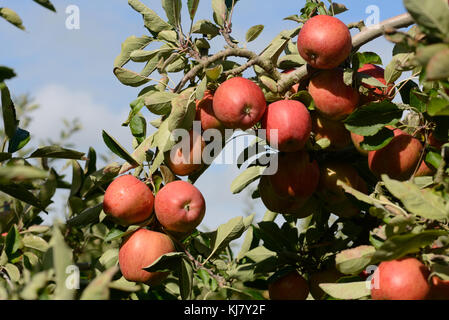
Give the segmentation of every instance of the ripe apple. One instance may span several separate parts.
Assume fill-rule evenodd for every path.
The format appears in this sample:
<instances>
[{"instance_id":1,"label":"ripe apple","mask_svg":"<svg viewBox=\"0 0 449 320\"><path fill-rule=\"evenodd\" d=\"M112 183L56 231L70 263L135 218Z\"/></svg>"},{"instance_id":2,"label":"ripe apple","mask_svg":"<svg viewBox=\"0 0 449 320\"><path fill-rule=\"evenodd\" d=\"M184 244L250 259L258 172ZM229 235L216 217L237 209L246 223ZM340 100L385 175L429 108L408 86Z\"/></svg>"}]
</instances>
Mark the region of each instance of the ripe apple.
<instances>
[{"instance_id":1,"label":"ripe apple","mask_svg":"<svg viewBox=\"0 0 449 320\"><path fill-rule=\"evenodd\" d=\"M281 277L270 283L268 287L269 294L270 300L306 300L309 293L309 287L307 281L295 270Z\"/></svg>"},{"instance_id":2,"label":"ripe apple","mask_svg":"<svg viewBox=\"0 0 449 320\"><path fill-rule=\"evenodd\" d=\"M167 165L175 175L182 176L187 176L191 174L201 168L203 164L201 160L202 158L202 153L205 147L205 142L200 133L194 134L194 130L190 130L189 133L190 139L189 143L190 149L188 154L185 154L181 145L177 146L173 149L164 153L164 160Z\"/></svg>"},{"instance_id":3,"label":"ripe apple","mask_svg":"<svg viewBox=\"0 0 449 320\"><path fill-rule=\"evenodd\" d=\"M318 188L319 193L325 200L327 205L332 212L340 217L349 218L357 215L360 213L360 209L352 203L350 199L347 196L343 188L336 183L343 182L353 188L363 193L367 193L367 186L364 180L360 176L357 171L352 165L345 163L331 162L333 163L328 163L321 167L320 174L320 182Z\"/></svg>"},{"instance_id":4,"label":"ripe apple","mask_svg":"<svg viewBox=\"0 0 449 320\"><path fill-rule=\"evenodd\" d=\"M309 92L313 99L317 110L325 117L332 120L341 120L347 116L355 110L359 103L359 93L355 88L346 85L343 80L343 73L342 69L322 70L310 80L309 87Z\"/></svg>"},{"instance_id":5,"label":"ripe apple","mask_svg":"<svg viewBox=\"0 0 449 320\"><path fill-rule=\"evenodd\" d=\"M266 140L270 145L275 146L275 141L272 141L271 133L277 132L277 149L286 152L292 152L297 151L303 148L310 136L312 125L310 114L306 107L301 102L293 100L281 100L270 104L262 120L262 128L266 130Z\"/></svg>"},{"instance_id":6,"label":"ripe apple","mask_svg":"<svg viewBox=\"0 0 449 320\"><path fill-rule=\"evenodd\" d=\"M449 300L449 280L443 280L437 276L433 276L431 280L432 283L430 296L429 299L434 300Z\"/></svg>"},{"instance_id":7,"label":"ripe apple","mask_svg":"<svg viewBox=\"0 0 449 320\"><path fill-rule=\"evenodd\" d=\"M442 146L447 142L439 140L435 135L433 131L428 137L428 141L429 145L433 147L438 150L441 150Z\"/></svg>"},{"instance_id":8,"label":"ripe apple","mask_svg":"<svg viewBox=\"0 0 449 320\"><path fill-rule=\"evenodd\" d=\"M360 104L362 105L370 102L377 101L381 101L386 99L391 100L394 92L394 84L390 84L385 88L380 88L366 84L362 85L367 88L371 91L367 96L361 94ZM387 85L386 81L384 77L384 70L382 67L372 64L366 64L357 70L358 72L373 77L382 83L382 84Z\"/></svg>"},{"instance_id":9,"label":"ripe apple","mask_svg":"<svg viewBox=\"0 0 449 320\"><path fill-rule=\"evenodd\" d=\"M335 121L327 119L323 117L316 113L312 113L312 131L315 135L315 140L317 141L321 139L326 138L330 141L330 149L334 150L343 148L349 145L351 142L350 132L345 128L344 124L340 121Z\"/></svg>"},{"instance_id":10,"label":"ripe apple","mask_svg":"<svg viewBox=\"0 0 449 320\"><path fill-rule=\"evenodd\" d=\"M427 279L430 273L425 265L415 258L406 257L401 259L381 262L374 274L371 282L372 286L371 293L372 300L425 300L429 295L431 287Z\"/></svg>"},{"instance_id":11,"label":"ripe apple","mask_svg":"<svg viewBox=\"0 0 449 320\"><path fill-rule=\"evenodd\" d=\"M228 128L245 130L250 128L260 121L266 109L266 102L264 94L258 85L248 79L240 77L236 77L227 80L220 85L216 91L213 100L213 110L217 118Z\"/></svg>"},{"instance_id":12,"label":"ripe apple","mask_svg":"<svg viewBox=\"0 0 449 320\"><path fill-rule=\"evenodd\" d=\"M155 211L157 219L166 230L182 234L191 232L199 225L204 217L206 207L204 198L200 191L196 187L189 183L184 181L178 180L167 184L156 194L155 201Z\"/></svg>"},{"instance_id":13,"label":"ripe apple","mask_svg":"<svg viewBox=\"0 0 449 320\"><path fill-rule=\"evenodd\" d=\"M335 283L343 276L334 266L333 268L322 270L312 274L309 279L310 292L312 296L315 300L321 300L326 293L321 289L319 285L325 283Z\"/></svg>"},{"instance_id":14,"label":"ripe apple","mask_svg":"<svg viewBox=\"0 0 449 320\"><path fill-rule=\"evenodd\" d=\"M364 140L364 136L356 134L352 132L350 134L352 142L357 151L362 155L367 156L369 152L369 151L362 149L360 145L363 140Z\"/></svg>"},{"instance_id":15,"label":"ripe apple","mask_svg":"<svg viewBox=\"0 0 449 320\"><path fill-rule=\"evenodd\" d=\"M282 152L278 154L278 169L276 173L269 176L270 181L274 191L281 197L293 197L307 200L316 190L319 180L319 168L316 160L311 161L308 152L302 149L301 151L285 153Z\"/></svg>"},{"instance_id":16,"label":"ripe apple","mask_svg":"<svg viewBox=\"0 0 449 320\"><path fill-rule=\"evenodd\" d=\"M388 145L381 149L374 151L370 151L368 154L368 165L371 171L376 175L387 174L390 178L398 180L407 180L414 172L419 161L423 147L420 141L412 136L399 129L394 129L394 137Z\"/></svg>"},{"instance_id":17,"label":"ripe apple","mask_svg":"<svg viewBox=\"0 0 449 320\"><path fill-rule=\"evenodd\" d=\"M148 267L153 263L161 256L171 252L175 252L175 248L171 239L165 234L141 228L126 237L119 250L119 264L121 272L126 280L131 281L144 283L151 286L159 284L162 281L168 276L168 273L158 272L150 272L143 270L144 267Z\"/></svg>"},{"instance_id":18,"label":"ripe apple","mask_svg":"<svg viewBox=\"0 0 449 320\"><path fill-rule=\"evenodd\" d=\"M204 93L204 97L196 102L196 107L197 111L196 120L201 121L201 126L203 130L216 129L222 131L225 129L222 123L217 119L213 110L213 94L211 91L207 91Z\"/></svg>"},{"instance_id":19,"label":"ripe apple","mask_svg":"<svg viewBox=\"0 0 449 320\"><path fill-rule=\"evenodd\" d=\"M131 175L124 175L117 178L109 185L104 194L103 209L106 214L121 224L128 225L139 223L149 218L153 212L154 198L153 194L149 187L143 182Z\"/></svg>"},{"instance_id":20,"label":"ripe apple","mask_svg":"<svg viewBox=\"0 0 449 320\"><path fill-rule=\"evenodd\" d=\"M429 165L423 160L420 165L415 175L416 177L425 176L432 176L435 174L436 170L432 165Z\"/></svg>"},{"instance_id":21,"label":"ripe apple","mask_svg":"<svg viewBox=\"0 0 449 320\"><path fill-rule=\"evenodd\" d=\"M303 26L298 36L297 44L298 50L302 58L306 60L312 67L319 69L333 69L340 65L343 61L349 57L352 49L352 39L348 28L340 19L327 15L318 15L309 19Z\"/></svg>"}]
</instances>

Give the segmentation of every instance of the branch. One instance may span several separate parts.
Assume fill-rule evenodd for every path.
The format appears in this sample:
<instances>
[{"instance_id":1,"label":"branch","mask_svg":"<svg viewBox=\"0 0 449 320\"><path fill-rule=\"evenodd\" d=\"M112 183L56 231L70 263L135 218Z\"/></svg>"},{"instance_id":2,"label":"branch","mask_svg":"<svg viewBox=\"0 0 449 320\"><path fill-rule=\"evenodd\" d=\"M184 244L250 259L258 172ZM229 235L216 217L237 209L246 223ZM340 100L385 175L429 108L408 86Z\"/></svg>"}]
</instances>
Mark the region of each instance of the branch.
<instances>
[{"instance_id":1,"label":"branch","mask_svg":"<svg viewBox=\"0 0 449 320\"><path fill-rule=\"evenodd\" d=\"M355 51L365 44L383 35L386 30L407 27L415 23L409 13L405 13L386 20L376 25L363 28L362 31L352 37L353 50ZM288 74L284 74L278 82L278 92L285 93L294 84L309 77L313 70L306 65L303 66Z\"/></svg>"}]
</instances>

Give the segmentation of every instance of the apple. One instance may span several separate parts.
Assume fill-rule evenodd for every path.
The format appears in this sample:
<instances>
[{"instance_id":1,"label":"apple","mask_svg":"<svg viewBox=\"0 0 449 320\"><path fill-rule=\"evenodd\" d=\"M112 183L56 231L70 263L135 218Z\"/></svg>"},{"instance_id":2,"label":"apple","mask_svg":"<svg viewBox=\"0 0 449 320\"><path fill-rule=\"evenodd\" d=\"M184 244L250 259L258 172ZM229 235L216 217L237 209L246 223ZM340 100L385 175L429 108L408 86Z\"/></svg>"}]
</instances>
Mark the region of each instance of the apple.
<instances>
[{"instance_id":1,"label":"apple","mask_svg":"<svg viewBox=\"0 0 449 320\"><path fill-rule=\"evenodd\" d=\"M149 187L143 182L131 175L124 175L117 178L109 185L104 194L103 207L105 214L111 217L120 224L129 225L142 222L150 217L153 212L154 198L153 194Z\"/></svg>"},{"instance_id":2,"label":"apple","mask_svg":"<svg viewBox=\"0 0 449 320\"><path fill-rule=\"evenodd\" d=\"M270 104L262 120L262 128L266 130L266 139L269 144L273 146L276 146L271 136L273 132L277 132L277 149L286 152L293 152L303 149L310 136L312 125L310 114L306 107L301 102L293 100L281 100Z\"/></svg>"},{"instance_id":3,"label":"apple","mask_svg":"<svg viewBox=\"0 0 449 320\"><path fill-rule=\"evenodd\" d=\"M206 208L205 200L201 192L194 186L186 181L178 180L167 184L156 194L155 201L155 210L156 216L161 225L168 231L184 234L193 231L201 222L204 217Z\"/></svg>"},{"instance_id":4,"label":"apple","mask_svg":"<svg viewBox=\"0 0 449 320\"><path fill-rule=\"evenodd\" d=\"M309 293L309 287L307 281L295 270L277 279L270 283L268 287L269 294L270 300L306 300Z\"/></svg>"},{"instance_id":5,"label":"apple","mask_svg":"<svg viewBox=\"0 0 449 320\"><path fill-rule=\"evenodd\" d=\"M312 296L315 300L321 300L326 293L321 289L319 285L325 283L336 283L343 275L334 267L331 268L319 271L314 273L310 275L309 280L310 292Z\"/></svg>"},{"instance_id":6,"label":"apple","mask_svg":"<svg viewBox=\"0 0 449 320\"><path fill-rule=\"evenodd\" d=\"M350 134L352 142L357 151L362 155L367 156L369 152L369 151L363 149L360 145L363 140L364 140L364 136L356 134L352 132Z\"/></svg>"},{"instance_id":7,"label":"apple","mask_svg":"<svg viewBox=\"0 0 449 320\"><path fill-rule=\"evenodd\" d=\"M303 26L298 36L297 44L298 50L302 58L306 60L312 67L319 69L332 69L337 67L349 57L352 49L352 40L350 32L347 26L340 20L332 16L324 15L318 15L309 19Z\"/></svg>"},{"instance_id":8,"label":"apple","mask_svg":"<svg viewBox=\"0 0 449 320\"><path fill-rule=\"evenodd\" d=\"M125 238L119 249L119 264L121 272L126 280L142 283L152 286L156 285L163 281L168 275L168 273L158 272L149 272L142 269L149 266L163 255L171 252L175 252L175 248L171 239L165 234L141 228Z\"/></svg>"},{"instance_id":9,"label":"apple","mask_svg":"<svg viewBox=\"0 0 449 320\"><path fill-rule=\"evenodd\" d=\"M311 161L308 152L304 150L285 153L282 152L278 154L278 168L277 172L269 177L273 189L278 196L283 197L293 197L307 200L315 191L318 185L319 179L319 168L316 160Z\"/></svg>"},{"instance_id":10,"label":"apple","mask_svg":"<svg viewBox=\"0 0 449 320\"><path fill-rule=\"evenodd\" d=\"M167 165L174 174L180 176L187 176L191 174L199 169L203 166L202 160L202 153L205 147L205 142L200 133L194 134L194 130L190 130L189 133L190 139L189 143L190 149L188 154L185 154L181 145L177 145L176 147L169 151L165 152L164 156L164 160Z\"/></svg>"},{"instance_id":11,"label":"apple","mask_svg":"<svg viewBox=\"0 0 449 320\"><path fill-rule=\"evenodd\" d=\"M250 128L260 121L266 110L266 102L264 94L258 85L248 79L240 77L234 77L223 82L216 91L213 100L213 110L217 119L218 119L228 128L245 130Z\"/></svg>"},{"instance_id":12,"label":"apple","mask_svg":"<svg viewBox=\"0 0 449 320\"><path fill-rule=\"evenodd\" d=\"M390 178L403 181L409 179L414 172L419 161L423 150L423 146L419 140L399 129L394 129L394 137L388 145L378 150L368 152L368 165L371 171L376 175L387 174Z\"/></svg>"},{"instance_id":13,"label":"apple","mask_svg":"<svg viewBox=\"0 0 449 320\"><path fill-rule=\"evenodd\" d=\"M447 142L439 140L435 135L433 131L428 137L428 141L429 145L433 147L438 150L441 150L442 146Z\"/></svg>"},{"instance_id":14,"label":"apple","mask_svg":"<svg viewBox=\"0 0 449 320\"><path fill-rule=\"evenodd\" d=\"M435 174L436 170L432 165L428 165L423 159L416 173L415 174L416 177L425 176L431 176Z\"/></svg>"},{"instance_id":15,"label":"apple","mask_svg":"<svg viewBox=\"0 0 449 320\"><path fill-rule=\"evenodd\" d=\"M443 280L437 276L432 276L431 281L431 291L429 299L434 300L449 300L449 280Z\"/></svg>"},{"instance_id":16,"label":"apple","mask_svg":"<svg viewBox=\"0 0 449 320\"><path fill-rule=\"evenodd\" d=\"M386 99L391 100L394 92L394 84L390 84L385 88L380 88L367 84L363 84L364 87L370 89L370 93L366 96L362 94L361 96L360 103L362 105L371 102L377 101L381 101ZM370 64L366 64L357 70L358 72L373 77L383 84L387 85L386 81L384 77L384 69L378 65Z\"/></svg>"},{"instance_id":17,"label":"apple","mask_svg":"<svg viewBox=\"0 0 449 320\"><path fill-rule=\"evenodd\" d=\"M317 141L321 139L326 138L330 141L330 149L334 150L343 148L349 145L351 142L350 132L345 128L344 124L340 121L336 121L327 119L323 117L316 113L312 113L312 131L315 135L315 140Z\"/></svg>"},{"instance_id":18,"label":"apple","mask_svg":"<svg viewBox=\"0 0 449 320\"><path fill-rule=\"evenodd\" d=\"M208 90L204 93L204 97L200 100L197 100L196 105L197 112L196 119L201 122L201 126L203 130L216 129L222 131L225 129L222 123L217 119L213 110L213 93Z\"/></svg>"},{"instance_id":19,"label":"apple","mask_svg":"<svg viewBox=\"0 0 449 320\"><path fill-rule=\"evenodd\" d=\"M426 266L415 258L408 257L400 259L381 262L375 272L371 281L372 286L371 291L371 296L373 300L425 300L429 295L431 288L427 278L429 277L430 273Z\"/></svg>"},{"instance_id":20,"label":"apple","mask_svg":"<svg viewBox=\"0 0 449 320\"><path fill-rule=\"evenodd\" d=\"M355 88L346 85L343 80L343 69L333 69L321 71L311 78L308 90L314 101L316 108L320 114L329 119L334 120L341 120L347 116L355 110L359 103L359 93Z\"/></svg>"}]
</instances>

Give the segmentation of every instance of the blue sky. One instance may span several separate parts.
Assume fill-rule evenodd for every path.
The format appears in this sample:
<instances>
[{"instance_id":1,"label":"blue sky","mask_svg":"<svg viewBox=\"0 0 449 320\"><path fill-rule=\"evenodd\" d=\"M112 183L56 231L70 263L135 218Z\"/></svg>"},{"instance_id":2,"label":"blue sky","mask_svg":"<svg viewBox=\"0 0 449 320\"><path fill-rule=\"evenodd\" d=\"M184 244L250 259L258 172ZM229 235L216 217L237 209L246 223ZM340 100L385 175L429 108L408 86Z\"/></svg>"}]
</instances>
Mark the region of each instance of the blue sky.
<instances>
[{"instance_id":1,"label":"blue sky","mask_svg":"<svg viewBox=\"0 0 449 320\"><path fill-rule=\"evenodd\" d=\"M105 129L131 150L131 139L127 129L120 127L129 110L129 102L135 99L139 89L123 86L112 74L113 61L120 51L121 43L131 35L139 36L147 34L140 15L129 7L126 0L53 0L57 14L41 8L30 0L3 0L2 5L16 11L22 18L27 31L21 31L0 19L0 64L14 68L19 77L7 82L14 95L30 93L42 107L35 114L31 131L34 136L33 142L59 132L59 120L64 117L68 119L79 117L85 128L72 138L80 151L86 151L91 144L101 153L105 150L101 137L101 130ZM247 29L255 24L262 24L266 27L257 40L247 45L250 50L261 51L281 30L294 28L297 23L281 20L287 16L298 13L305 1L291 0L240 0L234 13L233 26L233 36L239 40L244 40ZM260 201L243 201L245 194L236 196L230 194L229 187L232 180L239 172L234 165L213 166L196 184L205 194L208 210L203 227L213 228L245 211L254 211L260 216L264 211ZM346 23L367 19L370 13L366 11L370 5L379 7L380 21L405 12L401 1L363 0L339 0L351 10L338 16ZM382 38L365 46L361 50L381 52L384 64L388 64L393 46ZM65 27L66 7L74 4L80 8L80 30L69 30ZM211 0L201 0L196 19L211 19ZM161 17L166 18L159 0L142 0L145 4L157 12ZM219 51L224 41L220 39L213 42L212 51ZM189 21L186 10L187 1L183 1L185 26Z\"/></svg>"}]
</instances>

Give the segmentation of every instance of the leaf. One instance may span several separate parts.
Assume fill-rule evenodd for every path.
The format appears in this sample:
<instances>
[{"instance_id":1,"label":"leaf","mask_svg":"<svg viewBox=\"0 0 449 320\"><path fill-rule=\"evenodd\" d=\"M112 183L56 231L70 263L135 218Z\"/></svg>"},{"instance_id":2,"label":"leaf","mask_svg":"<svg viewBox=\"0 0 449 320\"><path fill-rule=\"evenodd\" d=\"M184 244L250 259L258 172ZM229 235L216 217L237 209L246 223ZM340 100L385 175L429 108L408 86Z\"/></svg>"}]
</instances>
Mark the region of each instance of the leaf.
<instances>
[{"instance_id":1,"label":"leaf","mask_svg":"<svg viewBox=\"0 0 449 320\"><path fill-rule=\"evenodd\" d=\"M371 246L363 245L355 248L344 250L337 254L335 260L337 269L342 273L351 275L352 274L356 275L363 271L368 264L369 264L376 249Z\"/></svg>"},{"instance_id":2,"label":"leaf","mask_svg":"<svg viewBox=\"0 0 449 320\"><path fill-rule=\"evenodd\" d=\"M84 210L67 221L67 225L74 227L85 226L89 224L94 223L99 220L100 213L101 213L103 208L103 204L101 203L99 204L98 204L93 207L88 208Z\"/></svg>"},{"instance_id":3,"label":"leaf","mask_svg":"<svg viewBox=\"0 0 449 320\"><path fill-rule=\"evenodd\" d=\"M115 75L122 84L133 87L138 87L150 81L150 79L135 72L121 67L115 67L113 71Z\"/></svg>"},{"instance_id":4,"label":"leaf","mask_svg":"<svg viewBox=\"0 0 449 320\"><path fill-rule=\"evenodd\" d=\"M10 166L0 167L0 183L5 184L9 184L12 182L18 182L29 181L37 179L45 179L49 176L47 172L41 169L29 166L16 165L14 166Z\"/></svg>"},{"instance_id":5,"label":"leaf","mask_svg":"<svg viewBox=\"0 0 449 320\"><path fill-rule=\"evenodd\" d=\"M11 196L35 207L42 210L46 210L45 209L39 199L34 196L34 194L27 190L24 185L18 184L6 184L4 185L0 184L0 191L5 193Z\"/></svg>"},{"instance_id":6,"label":"leaf","mask_svg":"<svg viewBox=\"0 0 449 320\"><path fill-rule=\"evenodd\" d=\"M404 0L404 5L413 18L419 26L423 26L425 31L427 30L431 33L438 35L444 38L449 34L449 15L448 4L446 0L423 1L419 0Z\"/></svg>"},{"instance_id":7,"label":"leaf","mask_svg":"<svg viewBox=\"0 0 449 320\"><path fill-rule=\"evenodd\" d=\"M444 80L449 78L449 48L446 49L439 52L431 58L427 66L426 71L426 80Z\"/></svg>"},{"instance_id":8,"label":"leaf","mask_svg":"<svg viewBox=\"0 0 449 320\"><path fill-rule=\"evenodd\" d=\"M426 189L421 189L411 182L402 182L391 179L386 175L382 175L382 179L385 184L385 186L390 192L392 194L402 202L407 210L415 214L431 220L444 220L449 218L449 211L443 198L432 192L432 190Z\"/></svg>"},{"instance_id":9,"label":"leaf","mask_svg":"<svg viewBox=\"0 0 449 320\"><path fill-rule=\"evenodd\" d=\"M428 102L427 109L427 113L431 116L448 116L449 114L449 101L443 98L434 97Z\"/></svg>"},{"instance_id":10,"label":"leaf","mask_svg":"<svg viewBox=\"0 0 449 320\"><path fill-rule=\"evenodd\" d=\"M306 61L297 53L295 54L288 54L281 57L278 61L278 66L280 69L287 70L299 67L306 64Z\"/></svg>"},{"instance_id":11,"label":"leaf","mask_svg":"<svg viewBox=\"0 0 449 320\"><path fill-rule=\"evenodd\" d=\"M111 136L105 131L103 130L102 132L103 140L110 150L121 158L125 160L130 164L138 166L138 164L135 160L118 142Z\"/></svg>"},{"instance_id":12,"label":"leaf","mask_svg":"<svg viewBox=\"0 0 449 320\"><path fill-rule=\"evenodd\" d=\"M44 252L49 248L49 244L42 238L38 236L32 235L26 235L22 240L25 247L31 248L39 251Z\"/></svg>"},{"instance_id":13,"label":"leaf","mask_svg":"<svg viewBox=\"0 0 449 320\"><path fill-rule=\"evenodd\" d=\"M52 3L51 4L50 0L33 0L33 1L46 8L54 12L56 12L56 10Z\"/></svg>"},{"instance_id":14,"label":"leaf","mask_svg":"<svg viewBox=\"0 0 449 320\"><path fill-rule=\"evenodd\" d=\"M63 148L59 146L53 145L55 146L48 146L39 148L31 154L28 158L53 158L66 159L83 160L85 153Z\"/></svg>"},{"instance_id":15,"label":"leaf","mask_svg":"<svg viewBox=\"0 0 449 320\"><path fill-rule=\"evenodd\" d=\"M2 17L15 26L22 30L25 30L25 27L23 25L22 19L20 17L16 12L8 8L0 8L0 17Z\"/></svg>"},{"instance_id":16,"label":"leaf","mask_svg":"<svg viewBox=\"0 0 449 320\"><path fill-rule=\"evenodd\" d=\"M30 140L30 134L28 131L18 128L17 128L16 132L13 137L10 141L8 147L8 151L9 153L13 153L23 148Z\"/></svg>"},{"instance_id":17,"label":"leaf","mask_svg":"<svg viewBox=\"0 0 449 320\"><path fill-rule=\"evenodd\" d=\"M213 38L219 34L219 29L215 24L208 20L199 20L193 25L192 29L192 33L201 34L206 35L207 36L209 40Z\"/></svg>"},{"instance_id":18,"label":"leaf","mask_svg":"<svg viewBox=\"0 0 449 320\"><path fill-rule=\"evenodd\" d=\"M255 40L261 33L264 29L264 26L262 25L256 25L254 26L253 26L247 31L246 36L246 42L250 42Z\"/></svg>"},{"instance_id":19,"label":"leaf","mask_svg":"<svg viewBox=\"0 0 449 320\"><path fill-rule=\"evenodd\" d=\"M348 300L354 300L369 296L371 292L369 285L369 281L358 281L360 282L338 283L322 283L318 286L325 291L329 295L337 299Z\"/></svg>"},{"instance_id":20,"label":"leaf","mask_svg":"<svg viewBox=\"0 0 449 320\"><path fill-rule=\"evenodd\" d=\"M130 36L122 44L121 49L121 53L116 58L114 62L114 66L119 68L124 66L131 58L132 53L136 51L141 50L147 46L151 43L153 39L147 36L143 36L139 38L134 36Z\"/></svg>"},{"instance_id":21,"label":"leaf","mask_svg":"<svg viewBox=\"0 0 449 320\"><path fill-rule=\"evenodd\" d=\"M162 0L162 6L166 13L169 22L172 26L177 27L180 25L181 21L181 12L182 4L181 0Z\"/></svg>"},{"instance_id":22,"label":"leaf","mask_svg":"<svg viewBox=\"0 0 449 320\"><path fill-rule=\"evenodd\" d=\"M16 252L23 246L20 234L19 233L16 225L13 225L7 235L5 241L5 247L4 249L9 259L11 259Z\"/></svg>"},{"instance_id":23,"label":"leaf","mask_svg":"<svg viewBox=\"0 0 449 320\"><path fill-rule=\"evenodd\" d=\"M227 8L225 2L225 0L212 0L212 7L214 14L213 13L214 20L218 25L223 26L224 26L224 22L227 17Z\"/></svg>"},{"instance_id":24,"label":"leaf","mask_svg":"<svg viewBox=\"0 0 449 320\"><path fill-rule=\"evenodd\" d=\"M251 166L244 171L236 178L235 178L231 184L231 192L234 194L240 193L243 190L250 184L259 178L262 174L266 168L265 166Z\"/></svg>"},{"instance_id":25,"label":"leaf","mask_svg":"<svg viewBox=\"0 0 449 320\"><path fill-rule=\"evenodd\" d=\"M39 293L38 293L47 283L49 279L48 271L42 271L33 275L31 279L26 285L24 289L22 290L20 294L23 299L28 300L37 300L39 297Z\"/></svg>"},{"instance_id":26,"label":"leaf","mask_svg":"<svg viewBox=\"0 0 449 320\"><path fill-rule=\"evenodd\" d=\"M381 261L384 261L398 259L409 254L415 253L419 252L422 247L428 246L432 244L435 240L441 236L447 235L446 231L440 230L427 230L416 234L411 233L403 235L395 235L387 239L382 245L374 254L371 263L375 264Z\"/></svg>"},{"instance_id":27,"label":"leaf","mask_svg":"<svg viewBox=\"0 0 449 320\"><path fill-rule=\"evenodd\" d=\"M207 89L207 76L204 76L200 83L197 87L195 92L195 96L197 100L199 100L203 99L205 92Z\"/></svg>"},{"instance_id":28,"label":"leaf","mask_svg":"<svg viewBox=\"0 0 449 320\"><path fill-rule=\"evenodd\" d=\"M159 115L164 115L168 114L171 110L171 101L180 95L169 92L159 92L155 92L145 96L144 100L146 105L150 112Z\"/></svg>"},{"instance_id":29,"label":"leaf","mask_svg":"<svg viewBox=\"0 0 449 320\"><path fill-rule=\"evenodd\" d=\"M95 278L86 288L81 295L80 300L109 300L110 294L109 290L109 286L111 282L113 277L119 270L119 266L115 266L110 268Z\"/></svg>"},{"instance_id":30,"label":"leaf","mask_svg":"<svg viewBox=\"0 0 449 320\"><path fill-rule=\"evenodd\" d=\"M144 24L147 29L154 34L158 34L160 32L164 30L172 29L172 27L158 16L155 12L146 6L139 0L128 0L128 3L133 9L142 14L144 20Z\"/></svg>"},{"instance_id":31,"label":"leaf","mask_svg":"<svg viewBox=\"0 0 449 320\"><path fill-rule=\"evenodd\" d=\"M100 256L99 261L103 267L105 267L107 269L117 265L118 264L119 248L112 248L107 250Z\"/></svg>"},{"instance_id":32,"label":"leaf","mask_svg":"<svg viewBox=\"0 0 449 320\"><path fill-rule=\"evenodd\" d=\"M128 281L123 277L121 277L121 278L115 281L113 281L109 284L109 288L122 291L129 292L136 292L140 290L141 290L141 286L136 284L135 282Z\"/></svg>"},{"instance_id":33,"label":"leaf","mask_svg":"<svg viewBox=\"0 0 449 320\"><path fill-rule=\"evenodd\" d=\"M247 252L245 255L247 257L256 263L259 263L266 260L277 256L277 253L266 248L262 246L259 246Z\"/></svg>"},{"instance_id":34,"label":"leaf","mask_svg":"<svg viewBox=\"0 0 449 320\"><path fill-rule=\"evenodd\" d=\"M358 108L344 120L345 127L350 131L357 134L365 136L372 136L379 132L384 126L397 124L396 123L401 119L403 111L394 104L388 101L384 101L377 103L371 103Z\"/></svg>"},{"instance_id":35,"label":"leaf","mask_svg":"<svg viewBox=\"0 0 449 320\"><path fill-rule=\"evenodd\" d=\"M0 83L1 98L4 129L6 136L11 140L15 135L18 122L16 116L16 111L13 103L10 96L10 92L8 88L5 83Z\"/></svg>"},{"instance_id":36,"label":"leaf","mask_svg":"<svg viewBox=\"0 0 449 320\"><path fill-rule=\"evenodd\" d=\"M10 279L14 282L18 282L20 279L20 270L13 264L9 263L4 266L4 267Z\"/></svg>"},{"instance_id":37,"label":"leaf","mask_svg":"<svg viewBox=\"0 0 449 320\"><path fill-rule=\"evenodd\" d=\"M179 273L179 280L181 299L186 300L190 299L192 293L193 287L193 268L192 263L188 260L184 258L181 262L181 265Z\"/></svg>"},{"instance_id":38,"label":"leaf","mask_svg":"<svg viewBox=\"0 0 449 320\"><path fill-rule=\"evenodd\" d=\"M193 21L198 8L198 7L200 0L188 0L187 4L189 12L190 18Z\"/></svg>"},{"instance_id":39,"label":"leaf","mask_svg":"<svg viewBox=\"0 0 449 320\"><path fill-rule=\"evenodd\" d=\"M364 73L358 72L360 73L356 73L356 75L359 80L360 81L365 84L370 85L375 87L386 88L387 86L374 77L371 76Z\"/></svg>"},{"instance_id":40,"label":"leaf","mask_svg":"<svg viewBox=\"0 0 449 320\"><path fill-rule=\"evenodd\" d=\"M398 79L399 79L402 74L403 71L397 69L409 56L409 54L405 53L401 53L393 56L392 60L390 62L385 68L384 76L386 83L393 83Z\"/></svg>"},{"instance_id":41,"label":"leaf","mask_svg":"<svg viewBox=\"0 0 449 320\"><path fill-rule=\"evenodd\" d=\"M335 3L331 3L331 4L328 11L331 12L335 13L333 14L336 15L342 13L348 10L347 7L343 4Z\"/></svg>"},{"instance_id":42,"label":"leaf","mask_svg":"<svg viewBox=\"0 0 449 320\"><path fill-rule=\"evenodd\" d=\"M357 58L358 63L359 61L359 68L364 66L366 64L377 64L381 65L383 64L380 56L377 54L373 52L356 52L355 55Z\"/></svg>"},{"instance_id":43,"label":"leaf","mask_svg":"<svg viewBox=\"0 0 449 320\"><path fill-rule=\"evenodd\" d=\"M209 68L205 70L205 73L208 79L212 80L210 81L214 81L218 80L223 71L223 66L220 64L219 64L214 67Z\"/></svg>"},{"instance_id":44,"label":"leaf","mask_svg":"<svg viewBox=\"0 0 449 320\"><path fill-rule=\"evenodd\" d=\"M281 53L283 52L288 43L292 38L298 34L301 28L300 26L290 30L285 30L279 33L265 49L261 52L260 56L263 58L268 58L277 65L277 62Z\"/></svg>"},{"instance_id":45,"label":"leaf","mask_svg":"<svg viewBox=\"0 0 449 320\"><path fill-rule=\"evenodd\" d=\"M138 225L132 225L128 227L126 231L123 231L119 229L112 228L106 236L105 235L104 242L108 242L122 238L132 233L136 230L140 228L140 226Z\"/></svg>"},{"instance_id":46,"label":"leaf","mask_svg":"<svg viewBox=\"0 0 449 320\"><path fill-rule=\"evenodd\" d=\"M175 270L179 268L180 266L181 261L185 255L185 253L181 252L171 252L173 253L168 253L161 256L149 266L142 268L146 271L151 272L167 272Z\"/></svg>"},{"instance_id":47,"label":"leaf","mask_svg":"<svg viewBox=\"0 0 449 320\"><path fill-rule=\"evenodd\" d=\"M4 82L4 80L7 80L16 77L16 74L13 69L10 68L5 66L0 66L0 83Z\"/></svg>"},{"instance_id":48,"label":"leaf","mask_svg":"<svg viewBox=\"0 0 449 320\"><path fill-rule=\"evenodd\" d=\"M393 131L388 129L384 127L377 133L373 136L368 136L363 138L365 139L360 143L361 148L368 151L378 150L388 145L394 137L394 135Z\"/></svg>"},{"instance_id":49,"label":"leaf","mask_svg":"<svg viewBox=\"0 0 449 320\"><path fill-rule=\"evenodd\" d=\"M168 130L171 132L178 128L190 129L196 113L196 106L194 97L194 93L195 88L188 88L175 98L171 101L172 107L172 111L167 119L168 123Z\"/></svg>"},{"instance_id":50,"label":"leaf","mask_svg":"<svg viewBox=\"0 0 449 320\"><path fill-rule=\"evenodd\" d=\"M251 226L247 231L243 242L241 246L241 248L238 254L236 259L239 260L243 258L244 258L251 248L251 245L253 241L254 237L254 230Z\"/></svg>"}]
</instances>

